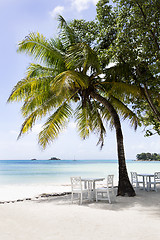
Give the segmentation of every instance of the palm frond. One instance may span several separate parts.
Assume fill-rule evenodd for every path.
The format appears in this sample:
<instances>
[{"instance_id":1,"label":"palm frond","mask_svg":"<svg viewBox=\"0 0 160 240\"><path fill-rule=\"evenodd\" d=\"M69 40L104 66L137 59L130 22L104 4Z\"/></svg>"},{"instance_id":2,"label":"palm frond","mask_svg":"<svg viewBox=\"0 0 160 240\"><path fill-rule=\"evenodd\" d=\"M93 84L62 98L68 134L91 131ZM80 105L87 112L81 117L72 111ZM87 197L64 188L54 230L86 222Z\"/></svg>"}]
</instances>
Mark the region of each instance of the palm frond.
<instances>
[{"instance_id":1,"label":"palm frond","mask_svg":"<svg viewBox=\"0 0 160 240\"><path fill-rule=\"evenodd\" d=\"M78 43L69 47L66 57L66 65L68 69L82 69L84 74L86 74L87 70L90 70L91 74L94 72L99 73L100 71L100 66L98 58L96 52L92 49L85 43Z\"/></svg>"},{"instance_id":2,"label":"palm frond","mask_svg":"<svg viewBox=\"0 0 160 240\"><path fill-rule=\"evenodd\" d=\"M51 142L56 138L58 137L59 133L63 131L63 130L66 126L67 121L72 114L72 110L70 106L65 102L50 116L45 124L44 123L43 129L39 134L39 144L45 149L47 145Z\"/></svg>"},{"instance_id":3,"label":"palm frond","mask_svg":"<svg viewBox=\"0 0 160 240\"><path fill-rule=\"evenodd\" d=\"M137 129L138 125L141 126L141 124L140 120L134 112L130 109L122 102L118 99L112 96L111 99L110 97L112 103L119 113L123 118L123 120L128 119L129 119L131 126L133 126L135 130Z\"/></svg>"},{"instance_id":4,"label":"palm frond","mask_svg":"<svg viewBox=\"0 0 160 240\"><path fill-rule=\"evenodd\" d=\"M114 128L114 122L112 117L110 113L106 107L99 102L96 101L96 104L97 110L99 113L103 122L103 125L104 123L106 127L107 125L110 129L111 130L115 129Z\"/></svg>"},{"instance_id":5,"label":"palm frond","mask_svg":"<svg viewBox=\"0 0 160 240\"><path fill-rule=\"evenodd\" d=\"M36 120L41 119L53 110L54 107L56 107L60 106L60 103L62 106L62 99L58 98L55 95L43 92L39 97L37 96L26 101L23 105L21 109L22 115L26 118L23 124L22 125L18 138L20 138L21 135L28 132L30 130L31 130L34 125L36 121Z\"/></svg>"},{"instance_id":6,"label":"palm frond","mask_svg":"<svg viewBox=\"0 0 160 240\"><path fill-rule=\"evenodd\" d=\"M54 46L53 41L48 41L42 34L36 33L31 33L27 36L26 36L24 40L19 43L17 52L24 52L32 56L36 59L45 63L49 66L52 66L56 59L58 59L62 62L65 54Z\"/></svg>"},{"instance_id":7,"label":"palm frond","mask_svg":"<svg viewBox=\"0 0 160 240\"><path fill-rule=\"evenodd\" d=\"M51 89L58 94L65 94L65 95L70 92L68 91L71 89L80 89L87 88L88 86L88 78L87 76L82 74L75 71L68 70L61 73L55 77L53 83L52 81Z\"/></svg>"},{"instance_id":8,"label":"palm frond","mask_svg":"<svg viewBox=\"0 0 160 240\"><path fill-rule=\"evenodd\" d=\"M100 102L93 101L92 116L91 118L93 122L94 130L99 136L99 138L97 144L97 145L101 144L100 145L101 150L104 144L104 139L106 134L106 130L104 126L104 118L102 109L104 108L98 103Z\"/></svg>"},{"instance_id":9,"label":"palm frond","mask_svg":"<svg viewBox=\"0 0 160 240\"><path fill-rule=\"evenodd\" d=\"M29 78L37 77L50 76L54 76L55 72L55 70L53 68L45 67L39 64L37 64L31 63L29 67L28 66L26 76L27 80Z\"/></svg>"},{"instance_id":10,"label":"palm frond","mask_svg":"<svg viewBox=\"0 0 160 240\"><path fill-rule=\"evenodd\" d=\"M39 115L40 117L44 116L51 111L53 110L51 109L58 107L62 104L64 100L65 99L60 96L57 96L50 91L45 91L47 92L41 91L43 92L37 92L37 94L33 97L28 98L24 103L21 109L21 110L23 117L27 117L30 114L37 109L39 109ZM41 112L40 110L41 108Z\"/></svg>"},{"instance_id":11,"label":"palm frond","mask_svg":"<svg viewBox=\"0 0 160 240\"><path fill-rule=\"evenodd\" d=\"M85 139L90 136L89 135L91 132L96 133L99 137L98 143L96 144L100 144L102 149L104 143L104 139L106 131L106 130L103 123L103 118L100 111L99 110L99 103L94 101L88 101L85 107L83 107L82 103L79 104L75 111L75 116L77 123L78 130L81 138Z\"/></svg>"},{"instance_id":12,"label":"palm frond","mask_svg":"<svg viewBox=\"0 0 160 240\"><path fill-rule=\"evenodd\" d=\"M127 82L128 78L129 80L130 74L132 70L129 64L125 63L121 64L123 63L118 63L113 66L105 69L104 72L106 76L106 79L111 79L113 81L122 81L124 78Z\"/></svg>"},{"instance_id":13,"label":"palm frond","mask_svg":"<svg viewBox=\"0 0 160 240\"><path fill-rule=\"evenodd\" d=\"M78 38L74 32L69 26L64 18L60 15L58 17L59 25L59 29L61 29L60 36L61 39L63 43L63 46L67 47L78 42Z\"/></svg>"},{"instance_id":14,"label":"palm frond","mask_svg":"<svg viewBox=\"0 0 160 240\"><path fill-rule=\"evenodd\" d=\"M8 102L19 101L21 101L26 100L33 97L38 92L44 91L48 91L50 88L50 82L53 80L52 77L44 77L40 78L32 77L34 78L29 78L23 79L17 83L15 87L13 89L8 99Z\"/></svg>"},{"instance_id":15,"label":"palm frond","mask_svg":"<svg viewBox=\"0 0 160 240\"><path fill-rule=\"evenodd\" d=\"M114 96L121 99L125 100L127 95L128 99L130 97L136 97L143 98L142 92L140 88L140 87L130 84L122 82L114 82L116 81L108 82L106 79L106 81L95 83L97 84L97 88L106 96L111 97L109 96Z\"/></svg>"},{"instance_id":16,"label":"palm frond","mask_svg":"<svg viewBox=\"0 0 160 240\"><path fill-rule=\"evenodd\" d=\"M38 96L28 99L23 105L21 109L22 115L26 118L23 124L22 125L18 138L20 138L21 135L28 132L30 130L31 130L34 125L36 121L36 120L41 119L53 110L53 108L62 108L60 107L64 105L63 103L63 99L62 97L58 97L54 95L50 92L43 92Z\"/></svg>"},{"instance_id":17,"label":"palm frond","mask_svg":"<svg viewBox=\"0 0 160 240\"><path fill-rule=\"evenodd\" d=\"M37 109L37 110L33 112L26 118L21 127L20 134L19 132L18 139L23 135L21 134L23 134L27 133L30 129L31 130L39 116L39 109Z\"/></svg>"},{"instance_id":18,"label":"palm frond","mask_svg":"<svg viewBox=\"0 0 160 240\"><path fill-rule=\"evenodd\" d=\"M112 87L112 91L111 89L112 94L117 95L120 93L123 95L131 96L135 97L139 96L137 97L142 97L141 92L141 91L140 87L134 85L121 82L113 82Z\"/></svg>"},{"instance_id":19,"label":"palm frond","mask_svg":"<svg viewBox=\"0 0 160 240\"><path fill-rule=\"evenodd\" d=\"M79 134L82 139L87 139L85 138L89 137L90 132L92 128L92 122L90 121L89 114L90 114L86 107L84 109L81 102L76 109L75 112L75 116L77 124L77 129L78 127Z\"/></svg>"}]
</instances>

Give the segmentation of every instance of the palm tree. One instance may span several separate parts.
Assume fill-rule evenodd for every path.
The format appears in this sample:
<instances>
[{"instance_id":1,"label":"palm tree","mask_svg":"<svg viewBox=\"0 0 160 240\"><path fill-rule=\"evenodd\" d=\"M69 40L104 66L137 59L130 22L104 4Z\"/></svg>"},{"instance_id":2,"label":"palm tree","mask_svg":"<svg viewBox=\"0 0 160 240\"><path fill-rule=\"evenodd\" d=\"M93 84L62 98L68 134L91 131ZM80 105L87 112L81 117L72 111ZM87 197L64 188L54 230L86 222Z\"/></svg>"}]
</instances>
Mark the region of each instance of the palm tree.
<instances>
[{"instance_id":1,"label":"palm tree","mask_svg":"<svg viewBox=\"0 0 160 240\"><path fill-rule=\"evenodd\" d=\"M84 42L79 41L72 30L68 26L66 22L61 17L62 30L58 39L53 39L47 40L44 36L37 33L30 33L19 45L18 51L26 53L43 62L43 66L39 64L31 64L28 68L25 78L17 83L12 92L8 100L9 102L18 101L24 101L21 111L25 119L20 132L19 137L30 130L38 119L48 116L42 130L39 134L39 143L44 149L52 141L58 137L59 133L63 130L70 118L74 115L80 135L83 139L87 138L91 132L97 132L99 136L99 142L103 146L106 129L104 123L105 121L110 123L116 130L119 167L119 174L118 195L125 195L126 193L130 196L134 196L135 192L129 180L125 160L123 137L119 114L124 118L129 118L131 123L136 128L138 123L138 119L134 113L126 106L123 103L126 93L130 88L133 93L136 87L130 86L129 89L125 83L125 89L123 83L108 81L100 74L103 74L96 52ZM119 90L123 88L123 93Z\"/></svg>"}]
</instances>

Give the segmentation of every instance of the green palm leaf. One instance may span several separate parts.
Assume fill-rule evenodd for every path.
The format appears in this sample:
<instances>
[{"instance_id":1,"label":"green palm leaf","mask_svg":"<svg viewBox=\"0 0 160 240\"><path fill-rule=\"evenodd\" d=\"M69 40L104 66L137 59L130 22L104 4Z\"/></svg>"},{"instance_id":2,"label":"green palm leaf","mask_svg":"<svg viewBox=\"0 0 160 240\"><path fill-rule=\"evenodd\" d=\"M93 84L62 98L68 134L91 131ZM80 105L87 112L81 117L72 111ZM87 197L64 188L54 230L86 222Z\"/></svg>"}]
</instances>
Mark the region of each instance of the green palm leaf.
<instances>
[{"instance_id":1,"label":"green palm leaf","mask_svg":"<svg viewBox=\"0 0 160 240\"><path fill-rule=\"evenodd\" d=\"M10 96L9 95L8 102L9 102L26 100L32 98L38 92L44 91L44 92L49 90L50 86L50 82L52 81L52 77L48 77L38 78L34 77L32 78L27 78L20 81L17 84L13 89Z\"/></svg>"},{"instance_id":2,"label":"green palm leaf","mask_svg":"<svg viewBox=\"0 0 160 240\"><path fill-rule=\"evenodd\" d=\"M30 114L37 109L39 109L39 111L38 113L40 117L44 116L48 113L54 108L58 107L59 106L63 103L63 99L62 98L55 95L50 91L45 91L47 92L42 91L41 93L38 92L34 97L30 97L30 98L26 100L21 109L21 110L23 117L27 117ZM40 110L41 108L41 112Z\"/></svg>"},{"instance_id":3,"label":"green palm leaf","mask_svg":"<svg viewBox=\"0 0 160 240\"><path fill-rule=\"evenodd\" d=\"M39 77L50 76L54 76L55 72L55 69L53 68L45 67L38 64L31 63L27 70L26 78L29 79L27 78Z\"/></svg>"},{"instance_id":4,"label":"green palm leaf","mask_svg":"<svg viewBox=\"0 0 160 240\"><path fill-rule=\"evenodd\" d=\"M66 127L66 124L69 118L72 114L72 110L70 106L65 102L50 116L44 125L42 130L39 135L39 143L43 148L47 147L45 146L54 140L54 139L58 137L59 133Z\"/></svg>"},{"instance_id":5,"label":"green palm leaf","mask_svg":"<svg viewBox=\"0 0 160 240\"><path fill-rule=\"evenodd\" d=\"M105 134L106 132L105 128L103 124L103 118L99 109L100 104L94 101L88 101L85 107L83 107L83 104L79 104L75 112L75 116L77 123L78 130L81 138L85 140L88 136L89 137L90 132L94 132L98 134L99 135L99 139L97 144L101 144L101 148L103 146Z\"/></svg>"},{"instance_id":6,"label":"green palm leaf","mask_svg":"<svg viewBox=\"0 0 160 240\"><path fill-rule=\"evenodd\" d=\"M22 135L23 134L24 134L28 132L30 130L31 130L34 125L36 121L40 116L40 111L39 111L40 109L37 109L37 110L31 113L25 120L22 125L20 132L18 136L18 140ZM44 114L44 110L41 109L41 111L43 111Z\"/></svg>"},{"instance_id":7,"label":"green palm leaf","mask_svg":"<svg viewBox=\"0 0 160 240\"><path fill-rule=\"evenodd\" d=\"M67 95L68 94L70 89L76 90L77 89L84 89L88 87L88 80L89 78L81 73L74 71L68 70L61 73L54 78L54 80L51 85L51 89L58 94L65 95Z\"/></svg>"},{"instance_id":8,"label":"green palm leaf","mask_svg":"<svg viewBox=\"0 0 160 240\"><path fill-rule=\"evenodd\" d=\"M121 98L125 99L126 96L138 97L142 98L142 92L140 88L134 85L125 83L121 81L122 82L114 82L116 81L109 82L106 80L105 79L102 83L98 84L97 83L97 87L101 90L106 93L106 96L108 96L112 95L117 96Z\"/></svg>"},{"instance_id":9,"label":"green palm leaf","mask_svg":"<svg viewBox=\"0 0 160 240\"><path fill-rule=\"evenodd\" d=\"M126 63L115 63L117 64L109 68L106 68L104 71L104 72L106 76L106 79L111 79L111 81L122 81L125 77L125 80L129 79L131 70L130 65Z\"/></svg>"},{"instance_id":10,"label":"green palm leaf","mask_svg":"<svg viewBox=\"0 0 160 240\"><path fill-rule=\"evenodd\" d=\"M60 14L58 18L59 24L59 29L61 29L60 36L62 43L63 41L63 47L64 45L67 49L68 47L69 46L73 44L75 44L75 42L78 42L78 38L75 34L74 32L68 25L64 18L63 18Z\"/></svg>"},{"instance_id":11,"label":"green palm leaf","mask_svg":"<svg viewBox=\"0 0 160 240\"><path fill-rule=\"evenodd\" d=\"M65 54L54 46L55 41L49 40L51 41L47 41L47 40L42 34L36 33L31 33L21 42L20 42L18 46L19 46L17 51L20 52L24 52L32 56L36 59L42 61L48 65L48 66L52 66L54 62L58 59L61 61L63 61L64 55Z\"/></svg>"},{"instance_id":12,"label":"green palm leaf","mask_svg":"<svg viewBox=\"0 0 160 240\"><path fill-rule=\"evenodd\" d=\"M92 113L91 122L92 120L93 129L97 134L99 137L97 144L98 145L99 143L101 148L102 148L104 144L104 139L106 134L106 130L104 126L104 115L103 113L104 107L99 104L98 102L94 101L93 102Z\"/></svg>"},{"instance_id":13,"label":"green palm leaf","mask_svg":"<svg viewBox=\"0 0 160 240\"><path fill-rule=\"evenodd\" d=\"M141 126L140 120L134 112L130 109L122 102L118 99L112 96L111 99L112 104L113 104L119 113L123 118L125 121L125 119L129 119L131 126L133 126L135 130L137 129L138 125Z\"/></svg>"},{"instance_id":14,"label":"green palm leaf","mask_svg":"<svg viewBox=\"0 0 160 240\"><path fill-rule=\"evenodd\" d=\"M92 128L92 122L90 121L89 114L91 114L91 111L86 111L89 110L85 107L84 109L83 107L81 103L80 103L76 109L75 112L75 116L77 124L77 129L78 127L79 134L82 139L87 139L85 138L89 137L90 132Z\"/></svg>"},{"instance_id":15,"label":"green palm leaf","mask_svg":"<svg viewBox=\"0 0 160 240\"><path fill-rule=\"evenodd\" d=\"M83 43L78 43L71 46L69 48L67 52L66 63L67 68L70 69L79 69L81 72L83 69L83 73L86 74L87 70L90 70L91 73L90 74L94 72L100 73L100 67L98 58L96 52L92 49L87 44L82 42Z\"/></svg>"},{"instance_id":16,"label":"green palm leaf","mask_svg":"<svg viewBox=\"0 0 160 240\"><path fill-rule=\"evenodd\" d=\"M71 112L71 108L65 103L62 104L62 102L61 98L56 98L58 97L52 94L48 94L46 98L46 95L43 101L42 96L40 96L40 100L39 101L38 97L32 98L24 103L24 104L21 109L23 117L27 117L22 125L18 138L20 138L22 134L26 133L30 130L31 130L34 125L36 121L36 120L40 119L50 113L51 110L55 107L61 106L57 109L60 109L59 112L64 109L64 116L67 112L67 105L68 107L68 115L70 110ZM43 95L45 94L43 93L42 93Z\"/></svg>"}]
</instances>

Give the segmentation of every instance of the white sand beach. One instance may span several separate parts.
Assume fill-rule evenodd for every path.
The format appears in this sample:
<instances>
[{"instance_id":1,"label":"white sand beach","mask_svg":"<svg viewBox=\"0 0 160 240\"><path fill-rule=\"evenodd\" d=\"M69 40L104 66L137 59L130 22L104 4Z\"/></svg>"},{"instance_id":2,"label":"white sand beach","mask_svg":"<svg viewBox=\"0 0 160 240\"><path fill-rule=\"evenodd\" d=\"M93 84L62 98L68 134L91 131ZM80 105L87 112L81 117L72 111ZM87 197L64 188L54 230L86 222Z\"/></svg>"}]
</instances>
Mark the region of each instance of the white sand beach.
<instances>
[{"instance_id":1,"label":"white sand beach","mask_svg":"<svg viewBox=\"0 0 160 240\"><path fill-rule=\"evenodd\" d=\"M28 184L10 185L1 185L0 188L0 202L3 201L13 201L18 199L33 198L43 193L56 193L69 192L71 191L71 187L69 183L66 183L62 184Z\"/></svg>"},{"instance_id":2,"label":"white sand beach","mask_svg":"<svg viewBox=\"0 0 160 240\"><path fill-rule=\"evenodd\" d=\"M84 202L82 206L77 203L71 204L70 195L42 198L19 202L0 204L0 239L5 240L84 240L99 240L97 239L106 240L114 239L125 240L143 240L159 239L160 233L160 191L156 192L148 192L141 190L139 190L136 197L116 197L116 202L110 204L107 202Z\"/></svg>"}]
</instances>

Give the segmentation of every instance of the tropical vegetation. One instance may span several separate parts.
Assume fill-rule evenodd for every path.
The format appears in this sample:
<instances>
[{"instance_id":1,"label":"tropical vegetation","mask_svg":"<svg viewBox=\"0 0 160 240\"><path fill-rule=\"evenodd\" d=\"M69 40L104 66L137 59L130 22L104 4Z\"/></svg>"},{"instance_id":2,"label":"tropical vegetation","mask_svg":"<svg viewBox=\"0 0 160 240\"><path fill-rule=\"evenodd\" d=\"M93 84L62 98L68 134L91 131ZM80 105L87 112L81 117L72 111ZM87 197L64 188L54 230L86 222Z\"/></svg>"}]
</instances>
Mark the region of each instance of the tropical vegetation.
<instances>
[{"instance_id":1,"label":"tropical vegetation","mask_svg":"<svg viewBox=\"0 0 160 240\"><path fill-rule=\"evenodd\" d=\"M114 60L126 65L128 65L128 76L127 80L132 84L139 86L141 90L143 98L130 98L134 108L136 109L139 116L147 127L146 130L146 135L149 136L155 133L160 134L160 100L159 96L160 78L160 11L160 7L159 0L116 0L117 6L117 30L118 34L111 50Z\"/></svg>"},{"instance_id":2,"label":"tropical vegetation","mask_svg":"<svg viewBox=\"0 0 160 240\"><path fill-rule=\"evenodd\" d=\"M22 126L19 136L31 130L36 121L43 118L47 119L39 136L39 144L44 148L55 139L66 126L69 120L73 117L77 123L77 127L81 137L85 139L93 132L97 133L99 137L98 143L103 147L107 123L116 130L117 147L119 166L119 176L118 191L117 195L125 195L134 196L135 192L129 181L125 160L123 137L120 119L129 119L132 126L136 129L142 122L147 126L151 126L158 134L160 123L159 74L159 33L160 23L158 1L130 0L115 0L114 3L118 6L115 9L109 5L109 0L102 0L97 3L97 16L95 21L75 20L69 24L60 16L59 18L61 31L57 38L46 39L42 34L36 33L30 33L23 41L19 43L18 52L23 52L32 56L39 63L32 63L28 68L25 78L18 82L14 88L8 100L9 102L16 101L22 101L23 105L21 111L25 120ZM151 135L152 131L147 129L146 135ZM115 64L111 67L107 66L111 62Z\"/></svg>"},{"instance_id":3,"label":"tropical vegetation","mask_svg":"<svg viewBox=\"0 0 160 240\"><path fill-rule=\"evenodd\" d=\"M159 0L113 0L115 8L109 5L109 0L102 0L97 3L97 14L95 24L91 21L73 20L72 25L80 35L83 31L83 38L87 41L92 42L96 49L99 57L103 63L104 69L108 62L113 62L117 64L117 69L113 68L110 74L114 77L127 83L139 87L141 92L141 97L137 96L136 98L129 95L126 99L126 103L130 104L133 110L135 110L141 120L146 127L145 128L146 136L150 136L157 133L160 134L160 100L159 96L160 80L160 13ZM90 24L92 29L89 28Z\"/></svg>"},{"instance_id":4,"label":"tropical vegetation","mask_svg":"<svg viewBox=\"0 0 160 240\"><path fill-rule=\"evenodd\" d=\"M49 116L44 125L42 130L39 135L39 143L44 148L57 137L64 128L70 118L74 115L80 135L83 139L87 138L91 132L97 132L99 135L99 142L103 147L106 130L105 122L110 122L110 125L116 129L117 142L119 165L119 180L118 195L125 195L126 193L131 196L135 195L134 190L129 180L126 167L122 133L119 113L124 119L129 118L131 123L136 129L139 122L137 116L122 102L129 90L124 84L116 82L106 78L96 53L88 44L79 39L67 24L64 19L60 17L61 28L62 28L59 38L47 40L43 35L32 33L27 36L23 41L19 43L18 51L26 53L33 56L37 59L44 63L43 65L32 63L28 68L26 77L17 83L12 92L8 100L9 102L16 101L24 101L21 111L25 119L20 132L19 137L30 130L37 120L48 115ZM131 88L130 93L134 93L135 88ZM122 88L124 89L122 93Z\"/></svg>"},{"instance_id":5,"label":"tropical vegetation","mask_svg":"<svg viewBox=\"0 0 160 240\"><path fill-rule=\"evenodd\" d=\"M138 160L147 161L160 161L160 154L155 153L151 153L147 152L148 153L141 153L136 155L136 159Z\"/></svg>"}]
</instances>

